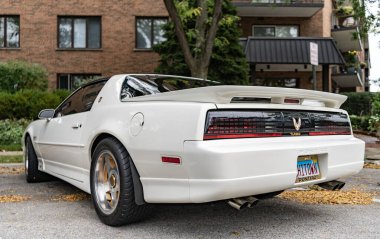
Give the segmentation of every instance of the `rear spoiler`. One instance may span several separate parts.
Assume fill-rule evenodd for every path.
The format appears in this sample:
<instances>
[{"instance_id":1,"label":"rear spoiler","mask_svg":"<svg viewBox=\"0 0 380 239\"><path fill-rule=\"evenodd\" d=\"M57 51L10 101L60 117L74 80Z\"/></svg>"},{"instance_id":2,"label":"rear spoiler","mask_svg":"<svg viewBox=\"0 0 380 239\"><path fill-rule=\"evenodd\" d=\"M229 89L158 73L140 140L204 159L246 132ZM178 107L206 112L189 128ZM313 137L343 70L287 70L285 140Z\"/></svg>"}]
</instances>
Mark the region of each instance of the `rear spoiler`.
<instances>
[{"instance_id":1,"label":"rear spoiler","mask_svg":"<svg viewBox=\"0 0 380 239\"><path fill-rule=\"evenodd\" d=\"M308 105L316 105L338 109L346 100L348 96L324 92L300 89L253 86L237 86L224 85L220 86L213 86L181 90L161 93L159 94L137 97L128 99L127 101L137 102L142 101L174 101L197 102L203 102L219 104L226 104L231 103L232 100L237 97L241 97L270 98L270 103L277 104L286 104L286 99L298 99L300 104L308 102Z\"/></svg>"}]
</instances>

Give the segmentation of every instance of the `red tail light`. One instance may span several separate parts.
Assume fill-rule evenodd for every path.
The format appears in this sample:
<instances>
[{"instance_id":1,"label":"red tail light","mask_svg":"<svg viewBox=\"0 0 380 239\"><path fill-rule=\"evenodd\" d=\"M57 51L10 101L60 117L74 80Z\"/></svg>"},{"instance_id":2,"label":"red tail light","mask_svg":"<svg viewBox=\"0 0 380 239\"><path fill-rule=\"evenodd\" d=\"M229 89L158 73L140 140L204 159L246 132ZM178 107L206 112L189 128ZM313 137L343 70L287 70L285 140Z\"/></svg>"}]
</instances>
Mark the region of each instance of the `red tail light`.
<instances>
[{"instance_id":1,"label":"red tail light","mask_svg":"<svg viewBox=\"0 0 380 239\"><path fill-rule=\"evenodd\" d=\"M282 132L278 132L279 127L282 127L282 117L281 113L275 112L270 112L238 111L234 112L230 111L209 111L207 118L206 127L204 137L205 140L216 139L246 138L265 137L277 137L282 136Z\"/></svg>"},{"instance_id":2,"label":"red tail light","mask_svg":"<svg viewBox=\"0 0 380 239\"><path fill-rule=\"evenodd\" d=\"M284 103L291 104L300 104L300 99L285 98L284 101Z\"/></svg>"},{"instance_id":3,"label":"red tail light","mask_svg":"<svg viewBox=\"0 0 380 239\"><path fill-rule=\"evenodd\" d=\"M350 132L309 132L310 137L311 136L315 136L330 135L349 135L352 133Z\"/></svg>"},{"instance_id":4,"label":"red tail light","mask_svg":"<svg viewBox=\"0 0 380 239\"><path fill-rule=\"evenodd\" d=\"M280 133L270 133L272 134L260 133L262 134L258 133L260 134L233 134L215 135L204 135L204 139L206 140L213 139L223 139L240 138L248 138L265 137L278 137L283 135Z\"/></svg>"}]
</instances>

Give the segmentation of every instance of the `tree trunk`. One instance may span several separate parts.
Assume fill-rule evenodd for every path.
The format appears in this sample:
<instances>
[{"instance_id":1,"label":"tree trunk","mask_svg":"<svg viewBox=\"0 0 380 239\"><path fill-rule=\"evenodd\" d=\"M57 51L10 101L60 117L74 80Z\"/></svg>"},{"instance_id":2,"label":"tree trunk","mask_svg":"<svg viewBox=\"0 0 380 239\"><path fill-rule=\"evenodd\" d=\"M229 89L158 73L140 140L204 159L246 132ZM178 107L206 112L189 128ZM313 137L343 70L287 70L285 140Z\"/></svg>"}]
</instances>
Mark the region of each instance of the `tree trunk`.
<instances>
[{"instance_id":1,"label":"tree trunk","mask_svg":"<svg viewBox=\"0 0 380 239\"><path fill-rule=\"evenodd\" d=\"M197 3L201 10L201 14L197 17L195 29L199 32L195 44L196 48L200 49L200 53L193 55L189 45L183 25L179 16L175 5L174 0L164 0L164 2L170 17L173 21L177 38L184 55L185 61L189 68L191 72L192 77L196 77L204 79L207 79L208 71L209 66L216 33L218 29L218 25L222 16L222 0L215 0L214 4L214 8L212 20L209 27L207 22L208 21L207 14L207 0L198 0Z\"/></svg>"},{"instance_id":2,"label":"tree trunk","mask_svg":"<svg viewBox=\"0 0 380 239\"><path fill-rule=\"evenodd\" d=\"M190 69L192 78L193 77L204 79L207 79L208 73L208 65L204 64L201 60L198 60L195 65L195 67L191 68Z\"/></svg>"}]
</instances>

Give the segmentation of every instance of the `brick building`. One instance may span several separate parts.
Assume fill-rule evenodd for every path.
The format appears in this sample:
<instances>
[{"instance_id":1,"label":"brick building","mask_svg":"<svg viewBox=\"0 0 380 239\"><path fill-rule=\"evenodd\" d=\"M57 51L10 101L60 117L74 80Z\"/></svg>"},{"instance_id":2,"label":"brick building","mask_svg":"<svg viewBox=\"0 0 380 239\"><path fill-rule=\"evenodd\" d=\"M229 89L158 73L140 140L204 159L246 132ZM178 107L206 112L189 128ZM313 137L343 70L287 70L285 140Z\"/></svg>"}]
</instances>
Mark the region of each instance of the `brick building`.
<instances>
[{"instance_id":1,"label":"brick building","mask_svg":"<svg viewBox=\"0 0 380 239\"><path fill-rule=\"evenodd\" d=\"M74 89L85 79L100 75L105 76L121 73L145 73L153 71L158 62L159 56L150 50L152 45L164 40L163 33L160 27L169 19L163 1L151 0L126 0L112 1L90 0L73 1L43 0L0 0L0 61L15 59L42 64L49 72L49 89L64 88ZM317 83L319 90L332 91L364 91L364 73L359 73L359 68L349 72L340 53L355 50L358 59L364 60L364 49L360 39L350 40L353 31L357 30L356 22L351 22L349 14L340 17L336 13L338 8L334 0L294 0L290 1L276 0L235 0L234 3L241 18L244 48L251 65L251 82L256 85L263 85L308 88L312 89L311 68L308 62L308 43L318 41L320 45L320 64L317 68ZM288 48L288 52L277 52L272 49L284 49ZM260 46L270 48L259 54ZM281 54L286 55L282 61L278 61Z\"/></svg>"},{"instance_id":2,"label":"brick building","mask_svg":"<svg viewBox=\"0 0 380 239\"><path fill-rule=\"evenodd\" d=\"M66 1L52 0L1 0L0 15L0 61L15 59L42 64L49 71L49 88L75 88L83 78L100 75L107 76L115 74L128 72L132 73L152 72L158 61L158 55L151 51L151 41L160 41L162 34L159 30L159 26L162 22L167 20L167 13L163 2L155 0L138 1L134 0L109 1L97 0ZM4 21L8 30L4 38L11 38L9 30L12 26L11 21L19 28L19 39L13 40L18 43L11 45L4 45L1 40L1 35L4 35ZM142 34L136 35L136 27L140 30Z\"/></svg>"},{"instance_id":3,"label":"brick building","mask_svg":"<svg viewBox=\"0 0 380 239\"><path fill-rule=\"evenodd\" d=\"M368 91L368 69L369 65L368 48L368 42L363 43L359 36L354 39L353 34L360 32L358 22L352 17L353 11L348 0L342 3L332 0L294 0L290 1L278 0L235 0L234 3L241 18L241 25L244 37L243 44L251 66L251 77L254 84L259 85L294 87L313 89L311 67L309 57L309 42L316 42L319 47L319 64L317 68L317 90L338 92L351 91ZM352 9L347 11L342 14L341 9Z\"/></svg>"}]
</instances>

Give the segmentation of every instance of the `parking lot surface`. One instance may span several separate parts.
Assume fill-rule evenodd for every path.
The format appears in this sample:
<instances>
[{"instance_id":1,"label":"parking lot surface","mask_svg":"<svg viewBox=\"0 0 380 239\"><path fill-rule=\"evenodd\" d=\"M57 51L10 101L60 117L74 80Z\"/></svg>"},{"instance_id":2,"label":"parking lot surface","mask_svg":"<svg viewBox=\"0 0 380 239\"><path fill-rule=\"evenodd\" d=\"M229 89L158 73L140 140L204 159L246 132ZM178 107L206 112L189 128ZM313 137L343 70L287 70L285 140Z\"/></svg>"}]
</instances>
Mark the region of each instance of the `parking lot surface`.
<instances>
[{"instance_id":1,"label":"parking lot surface","mask_svg":"<svg viewBox=\"0 0 380 239\"><path fill-rule=\"evenodd\" d=\"M77 188L59 180L45 183L27 184L22 174L10 175L0 174L0 195L21 195L29 198L22 202L10 202L0 203L0 239L15 238L177 238L380 238L380 203L374 203L370 205L312 205L276 198L261 201L254 208L240 211L231 208L224 202L197 204L156 205L154 214L147 220L139 223L116 228L104 225L98 219L90 199L87 197L82 200L64 200L61 196L81 193ZM380 169L364 169L361 173L345 180L348 188L358 188L380 194Z\"/></svg>"}]
</instances>

